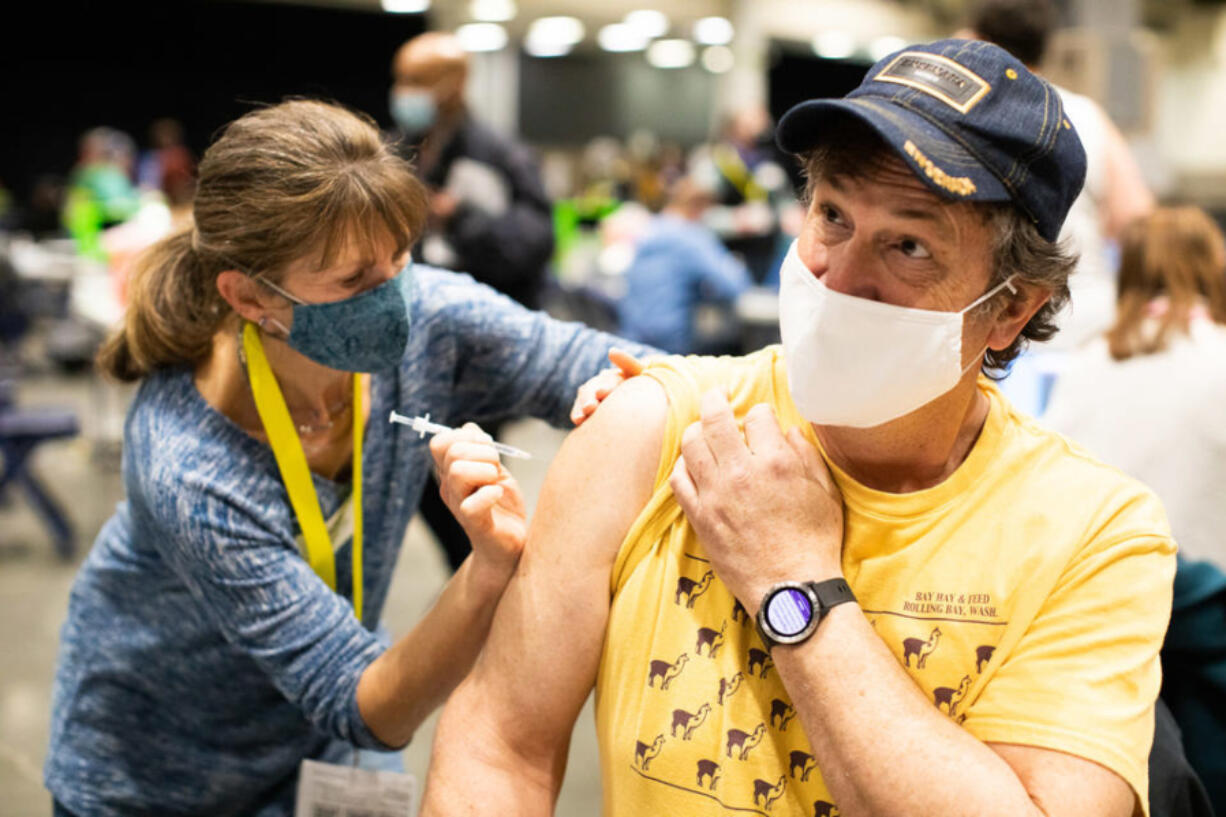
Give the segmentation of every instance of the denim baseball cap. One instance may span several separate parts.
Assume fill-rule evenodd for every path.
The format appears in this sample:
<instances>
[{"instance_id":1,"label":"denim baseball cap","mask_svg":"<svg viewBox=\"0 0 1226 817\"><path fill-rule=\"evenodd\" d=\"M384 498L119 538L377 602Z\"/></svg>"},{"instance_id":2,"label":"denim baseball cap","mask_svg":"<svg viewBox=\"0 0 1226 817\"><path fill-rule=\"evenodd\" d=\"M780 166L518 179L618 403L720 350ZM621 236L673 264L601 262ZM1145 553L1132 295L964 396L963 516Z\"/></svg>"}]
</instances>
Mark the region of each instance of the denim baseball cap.
<instances>
[{"instance_id":1,"label":"denim baseball cap","mask_svg":"<svg viewBox=\"0 0 1226 817\"><path fill-rule=\"evenodd\" d=\"M1011 201L1034 222L1043 238L1055 242L1069 209L1083 187L1086 170L1085 151L1065 112L1058 91L997 45L979 41L948 39L909 47L877 61L857 88L841 99L813 99L794 106L781 119L776 133L779 146L790 153L802 153L822 142L824 126L834 115L851 114L867 124L936 192L950 199L991 202Z\"/></svg>"}]
</instances>

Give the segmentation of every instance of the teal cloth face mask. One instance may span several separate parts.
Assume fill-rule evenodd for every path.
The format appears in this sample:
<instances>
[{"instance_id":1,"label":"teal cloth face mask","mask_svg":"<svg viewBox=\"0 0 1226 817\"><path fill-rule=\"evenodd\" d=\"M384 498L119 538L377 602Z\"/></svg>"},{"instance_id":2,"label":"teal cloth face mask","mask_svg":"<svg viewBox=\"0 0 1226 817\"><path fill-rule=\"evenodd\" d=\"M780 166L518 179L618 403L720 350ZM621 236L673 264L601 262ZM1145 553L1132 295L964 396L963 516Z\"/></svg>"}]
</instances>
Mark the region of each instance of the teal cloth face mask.
<instances>
[{"instance_id":1,"label":"teal cloth face mask","mask_svg":"<svg viewBox=\"0 0 1226 817\"><path fill-rule=\"evenodd\" d=\"M338 301L323 303L308 303L258 275L256 279L293 303L292 328L287 330L278 320L268 319L282 330L290 347L321 365L346 372L372 372L392 368L399 364L406 348L410 323L405 290L411 270L411 264L390 280L358 295Z\"/></svg>"},{"instance_id":2,"label":"teal cloth face mask","mask_svg":"<svg viewBox=\"0 0 1226 817\"><path fill-rule=\"evenodd\" d=\"M424 134L434 123L437 116L437 108L433 97L429 91L419 90L412 91L394 90L390 93L389 108L392 118L400 128L408 134L415 135Z\"/></svg>"}]
</instances>

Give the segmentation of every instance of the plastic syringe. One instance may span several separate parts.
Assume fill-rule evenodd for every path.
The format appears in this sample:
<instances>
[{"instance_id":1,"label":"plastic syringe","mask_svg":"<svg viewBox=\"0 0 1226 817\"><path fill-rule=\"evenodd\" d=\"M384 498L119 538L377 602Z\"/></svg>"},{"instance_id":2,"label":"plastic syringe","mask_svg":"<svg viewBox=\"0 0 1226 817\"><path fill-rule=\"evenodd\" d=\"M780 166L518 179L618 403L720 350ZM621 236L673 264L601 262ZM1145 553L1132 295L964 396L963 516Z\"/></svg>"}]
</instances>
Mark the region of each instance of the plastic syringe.
<instances>
[{"instance_id":1,"label":"plastic syringe","mask_svg":"<svg viewBox=\"0 0 1226 817\"><path fill-rule=\"evenodd\" d=\"M407 425L423 439L427 434L432 435L454 430L444 425L431 422L429 413L423 416L409 417L392 411L389 417L389 422ZM493 440L490 444L501 454L514 458L531 459L532 455L525 451Z\"/></svg>"}]
</instances>

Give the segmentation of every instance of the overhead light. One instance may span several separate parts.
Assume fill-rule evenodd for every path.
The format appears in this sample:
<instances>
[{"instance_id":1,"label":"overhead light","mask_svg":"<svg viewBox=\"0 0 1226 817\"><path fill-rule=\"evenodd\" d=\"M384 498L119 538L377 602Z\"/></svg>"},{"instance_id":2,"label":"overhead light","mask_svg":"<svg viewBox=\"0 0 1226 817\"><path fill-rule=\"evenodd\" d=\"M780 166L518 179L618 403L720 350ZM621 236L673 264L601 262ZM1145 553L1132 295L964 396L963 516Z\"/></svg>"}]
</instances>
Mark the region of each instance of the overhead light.
<instances>
[{"instance_id":1,"label":"overhead light","mask_svg":"<svg viewBox=\"0 0 1226 817\"><path fill-rule=\"evenodd\" d=\"M646 48L649 40L637 30L625 23L614 23L602 27L598 33L597 40L603 50L613 52L625 52L640 51Z\"/></svg>"},{"instance_id":2,"label":"overhead light","mask_svg":"<svg viewBox=\"0 0 1226 817\"><path fill-rule=\"evenodd\" d=\"M702 18L696 21L693 27L693 35L696 42L703 45L726 45L732 41L734 32L731 22L725 18L716 16Z\"/></svg>"},{"instance_id":3,"label":"overhead light","mask_svg":"<svg viewBox=\"0 0 1226 817\"><path fill-rule=\"evenodd\" d=\"M573 45L553 42L544 42L529 36L524 39L524 50L531 56L542 58L551 58L565 56L573 50Z\"/></svg>"},{"instance_id":4,"label":"overhead light","mask_svg":"<svg viewBox=\"0 0 1226 817\"><path fill-rule=\"evenodd\" d=\"M856 40L851 33L841 30L828 30L819 33L813 38L812 47L817 56L829 59L845 59L853 55L856 50Z\"/></svg>"},{"instance_id":5,"label":"overhead light","mask_svg":"<svg viewBox=\"0 0 1226 817\"><path fill-rule=\"evenodd\" d=\"M512 20L517 12L515 0L471 0L469 7L470 16L476 21L487 22L506 22Z\"/></svg>"},{"instance_id":6,"label":"overhead light","mask_svg":"<svg viewBox=\"0 0 1226 817\"><path fill-rule=\"evenodd\" d=\"M661 39L653 42L647 49L647 61L655 67L665 69L674 69L687 67L693 63L695 58L695 48L690 41L682 39Z\"/></svg>"},{"instance_id":7,"label":"overhead light","mask_svg":"<svg viewBox=\"0 0 1226 817\"><path fill-rule=\"evenodd\" d=\"M735 64L733 51L725 45L714 45L703 49L701 60L703 67L710 72L718 74L728 72Z\"/></svg>"},{"instance_id":8,"label":"overhead light","mask_svg":"<svg viewBox=\"0 0 1226 817\"><path fill-rule=\"evenodd\" d=\"M421 13L427 11L430 5L430 0L381 0L381 4L384 11L391 13Z\"/></svg>"},{"instance_id":9,"label":"overhead light","mask_svg":"<svg viewBox=\"0 0 1226 817\"><path fill-rule=\"evenodd\" d=\"M638 31L645 37L651 39L663 36L668 31L670 23L666 15L657 10L645 9L629 12L623 21Z\"/></svg>"},{"instance_id":10,"label":"overhead light","mask_svg":"<svg viewBox=\"0 0 1226 817\"><path fill-rule=\"evenodd\" d=\"M538 57L557 57L566 55L582 40L585 34L583 23L577 18L570 16L542 17L534 21L529 28L524 40L524 49L528 54Z\"/></svg>"},{"instance_id":11,"label":"overhead light","mask_svg":"<svg viewBox=\"0 0 1226 817\"><path fill-rule=\"evenodd\" d=\"M528 31L528 37L542 43L552 43L563 44L572 46L582 41L585 34L584 24L578 18L571 16L553 16L539 18L532 23Z\"/></svg>"},{"instance_id":12,"label":"overhead light","mask_svg":"<svg viewBox=\"0 0 1226 817\"><path fill-rule=\"evenodd\" d=\"M502 26L495 23L483 22L463 25L454 32L463 50L470 52L490 52L500 50L506 46L508 39L506 31Z\"/></svg>"},{"instance_id":13,"label":"overhead light","mask_svg":"<svg viewBox=\"0 0 1226 817\"><path fill-rule=\"evenodd\" d=\"M868 53L874 62L878 61L895 52L900 50L905 47L909 43L904 38L895 36L885 36L874 39L868 47Z\"/></svg>"}]
</instances>

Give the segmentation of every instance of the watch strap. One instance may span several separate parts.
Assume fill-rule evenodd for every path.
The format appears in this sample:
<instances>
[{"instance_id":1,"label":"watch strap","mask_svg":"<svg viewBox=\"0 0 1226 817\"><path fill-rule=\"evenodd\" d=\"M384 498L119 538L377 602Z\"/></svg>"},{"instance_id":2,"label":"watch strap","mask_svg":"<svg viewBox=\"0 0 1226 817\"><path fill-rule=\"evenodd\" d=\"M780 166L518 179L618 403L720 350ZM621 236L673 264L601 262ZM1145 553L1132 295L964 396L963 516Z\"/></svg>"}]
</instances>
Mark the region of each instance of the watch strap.
<instances>
[{"instance_id":1,"label":"watch strap","mask_svg":"<svg viewBox=\"0 0 1226 817\"><path fill-rule=\"evenodd\" d=\"M827 612L833 607L844 603L857 602L856 598L850 587L844 578L839 577L817 582L807 582L808 586L812 589L819 602L820 606L816 614L820 617L824 617Z\"/></svg>"}]
</instances>

